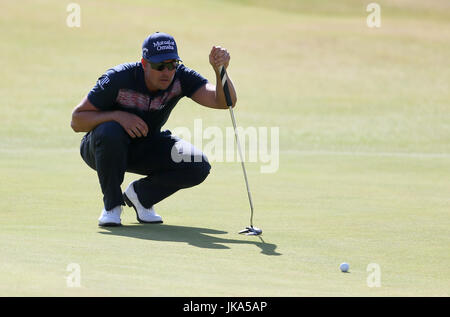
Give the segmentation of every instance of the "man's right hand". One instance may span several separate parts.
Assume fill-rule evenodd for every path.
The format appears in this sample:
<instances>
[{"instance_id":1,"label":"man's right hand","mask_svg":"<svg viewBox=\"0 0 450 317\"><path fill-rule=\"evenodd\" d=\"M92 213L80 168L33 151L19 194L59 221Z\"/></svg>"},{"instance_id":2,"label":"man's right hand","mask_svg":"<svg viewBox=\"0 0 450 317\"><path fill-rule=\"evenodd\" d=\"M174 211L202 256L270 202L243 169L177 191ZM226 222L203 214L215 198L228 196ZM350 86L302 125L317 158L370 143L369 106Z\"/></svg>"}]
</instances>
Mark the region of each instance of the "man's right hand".
<instances>
[{"instance_id":1,"label":"man's right hand","mask_svg":"<svg viewBox=\"0 0 450 317\"><path fill-rule=\"evenodd\" d=\"M115 119L124 129L132 138L143 137L147 136L148 132L148 127L146 123L138 116L134 114L122 111L116 111L114 115Z\"/></svg>"},{"instance_id":2,"label":"man's right hand","mask_svg":"<svg viewBox=\"0 0 450 317\"><path fill-rule=\"evenodd\" d=\"M140 117L134 114L122 111L101 111L97 108L85 97L77 107L73 110L72 115L71 127L76 132L88 132L95 128L98 125L104 122L111 121L117 121L132 138L148 136L148 126Z\"/></svg>"}]
</instances>

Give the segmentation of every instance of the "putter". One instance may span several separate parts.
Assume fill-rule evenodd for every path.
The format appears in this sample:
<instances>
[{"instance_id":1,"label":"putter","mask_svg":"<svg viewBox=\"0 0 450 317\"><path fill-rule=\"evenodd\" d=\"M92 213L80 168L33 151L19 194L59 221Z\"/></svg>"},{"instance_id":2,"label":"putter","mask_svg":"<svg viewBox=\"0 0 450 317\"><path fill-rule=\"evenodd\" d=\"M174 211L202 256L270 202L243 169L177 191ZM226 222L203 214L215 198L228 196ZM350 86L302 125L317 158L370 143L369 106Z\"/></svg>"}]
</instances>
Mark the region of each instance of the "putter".
<instances>
[{"instance_id":1,"label":"putter","mask_svg":"<svg viewBox=\"0 0 450 317\"><path fill-rule=\"evenodd\" d=\"M243 170L244 177L246 185L249 202L251 211L250 222L250 226L245 228L244 230L239 231L239 234L254 235L262 235L262 230L258 228L253 226L253 216L254 210L250 191L243 157L238 135L235 117L232 107L232 102L227 81L227 76L225 68L222 65L219 69L224 93L227 105L229 108L230 113L234 129L236 142L241 161L241 165Z\"/></svg>"}]
</instances>

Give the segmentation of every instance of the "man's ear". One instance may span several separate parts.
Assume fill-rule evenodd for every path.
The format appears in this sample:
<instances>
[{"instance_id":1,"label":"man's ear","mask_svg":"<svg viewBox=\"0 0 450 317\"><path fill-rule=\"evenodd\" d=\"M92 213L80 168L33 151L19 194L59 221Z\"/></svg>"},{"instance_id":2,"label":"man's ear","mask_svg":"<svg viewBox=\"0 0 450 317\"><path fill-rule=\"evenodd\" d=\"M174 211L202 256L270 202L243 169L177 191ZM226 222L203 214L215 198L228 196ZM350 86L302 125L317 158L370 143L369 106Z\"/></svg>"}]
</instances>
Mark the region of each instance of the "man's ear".
<instances>
[{"instance_id":1,"label":"man's ear","mask_svg":"<svg viewBox=\"0 0 450 317\"><path fill-rule=\"evenodd\" d=\"M147 67L146 60L144 58L141 58L141 63L145 71L146 65Z\"/></svg>"}]
</instances>

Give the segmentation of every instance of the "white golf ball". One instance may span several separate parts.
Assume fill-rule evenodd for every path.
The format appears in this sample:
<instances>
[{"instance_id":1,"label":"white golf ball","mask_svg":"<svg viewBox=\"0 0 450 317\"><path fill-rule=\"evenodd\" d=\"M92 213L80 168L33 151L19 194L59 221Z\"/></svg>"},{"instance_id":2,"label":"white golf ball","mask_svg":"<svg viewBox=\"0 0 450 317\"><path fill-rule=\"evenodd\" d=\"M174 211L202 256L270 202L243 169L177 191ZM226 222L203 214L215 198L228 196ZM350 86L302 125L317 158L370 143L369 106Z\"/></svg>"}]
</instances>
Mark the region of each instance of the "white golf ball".
<instances>
[{"instance_id":1,"label":"white golf ball","mask_svg":"<svg viewBox=\"0 0 450 317\"><path fill-rule=\"evenodd\" d=\"M349 268L349 264L345 262L343 263L341 263L340 266L340 270L343 272L348 272Z\"/></svg>"}]
</instances>

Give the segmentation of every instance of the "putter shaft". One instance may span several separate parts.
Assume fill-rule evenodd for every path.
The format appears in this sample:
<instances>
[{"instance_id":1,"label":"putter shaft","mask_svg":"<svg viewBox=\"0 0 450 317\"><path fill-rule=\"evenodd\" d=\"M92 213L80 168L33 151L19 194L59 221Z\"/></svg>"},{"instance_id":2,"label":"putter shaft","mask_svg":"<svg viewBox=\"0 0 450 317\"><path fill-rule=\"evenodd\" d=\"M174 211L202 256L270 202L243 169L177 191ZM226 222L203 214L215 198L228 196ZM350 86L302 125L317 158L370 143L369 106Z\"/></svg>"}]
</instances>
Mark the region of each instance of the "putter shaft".
<instances>
[{"instance_id":1,"label":"putter shaft","mask_svg":"<svg viewBox=\"0 0 450 317\"><path fill-rule=\"evenodd\" d=\"M254 209L250 190L243 156L237 130L237 126L234 114L232 107L232 102L227 81L227 75L224 67L222 65L220 68L220 73L221 79L226 101L229 108L231 118L235 134L235 138L240 158L245 181L251 211L250 220L250 227L253 228L253 217ZM249 231L250 229L248 226L247 228Z\"/></svg>"}]
</instances>

